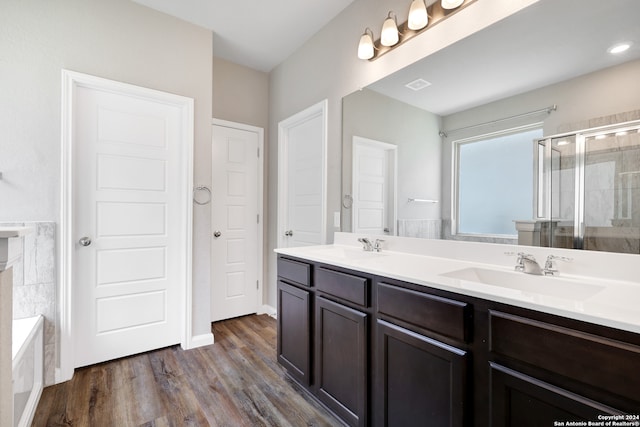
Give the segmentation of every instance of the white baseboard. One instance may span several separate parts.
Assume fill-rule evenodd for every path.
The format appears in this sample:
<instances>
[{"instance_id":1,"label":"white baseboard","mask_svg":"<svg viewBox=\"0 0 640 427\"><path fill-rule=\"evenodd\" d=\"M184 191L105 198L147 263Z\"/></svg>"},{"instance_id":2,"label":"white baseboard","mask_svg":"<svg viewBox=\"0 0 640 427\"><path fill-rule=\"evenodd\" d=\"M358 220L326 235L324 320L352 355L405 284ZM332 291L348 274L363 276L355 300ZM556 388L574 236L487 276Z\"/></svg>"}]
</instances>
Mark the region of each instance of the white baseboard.
<instances>
[{"instance_id":1,"label":"white baseboard","mask_svg":"<svg viewBox=\"0 0 640 427\"><path fill-rule=\"evenodd\" d=\"M265 304L263 304L260 308L258 312L258 314L266 314L274 318L277 318L277 310L273 307L269 305Z\"/></svg>"},{"instance_id":2,"label":"white baseboard","mask_svg":"<svg viewBox=\"0 0 640 427\"><path fill-rule=\"evenodd\" d=\"M191 349L204 346L214 344L214 337L212 333L208 333L206 334L196 335L192 336L190 340L188 340L187 345L185 349Z\"/></svg>"}]
</instances>

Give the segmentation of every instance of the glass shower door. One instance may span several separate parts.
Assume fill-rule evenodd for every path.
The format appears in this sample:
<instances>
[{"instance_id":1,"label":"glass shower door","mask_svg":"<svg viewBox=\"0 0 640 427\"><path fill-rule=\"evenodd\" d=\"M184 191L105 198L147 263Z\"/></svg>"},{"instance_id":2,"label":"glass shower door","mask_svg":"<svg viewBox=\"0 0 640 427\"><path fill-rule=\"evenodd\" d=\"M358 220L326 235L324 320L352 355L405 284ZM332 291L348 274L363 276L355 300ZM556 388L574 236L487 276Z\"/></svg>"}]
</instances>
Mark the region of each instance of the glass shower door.
<instances>
[{"instance_id":1,"label":"glass shower door","mask_svg":"<svg viewBox=\"0 0 640 427\"><path fill-rule=\"evenodd\" d=\"M562 137L551 139L551 150L550 157L551 177L550 219L548 225L549 244L544 246L564 248L574 248L576 236L576 183L578 172L576 162L576 135Z\"/></svg>"},{"instance_id":2,"label":"glass shower door","mask_svg":"<svg viewBox=\"0 0 640 427\"><path fill-rule=\"evenodd\" d=\"M602 133L584 134L584 171L582 201L583 249L624 253L640 253L640 136L638 132L640 125L634 127L620 128Z\"/></svg>"},{"instance_id":3,"label":"glass shower door","mask_svg":"<svg viewBox=\"0 0 640 427\"><path fill-rule=\"evenodd\" d=\"M540 235L539 246L548 247L574 248L576 217L575 213L576 199L576 179L577 175L576 158L577 147L575 134L538 141L537 172L537 210L536 214Z\"/></svg>"}]
</instances>

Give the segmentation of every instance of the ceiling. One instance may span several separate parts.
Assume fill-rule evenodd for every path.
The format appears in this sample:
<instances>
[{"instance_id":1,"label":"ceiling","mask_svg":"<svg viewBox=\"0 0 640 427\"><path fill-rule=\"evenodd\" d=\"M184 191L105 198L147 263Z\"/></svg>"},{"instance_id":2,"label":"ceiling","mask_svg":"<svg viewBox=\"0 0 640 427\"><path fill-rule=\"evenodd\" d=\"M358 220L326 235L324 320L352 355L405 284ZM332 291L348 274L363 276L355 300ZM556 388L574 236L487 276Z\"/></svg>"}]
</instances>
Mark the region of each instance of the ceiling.
<instances>
[{"instance_id":1,"label":"ceiling","mask_svg":"<svg viewBox=\"0 0 640 427\"><path fill-rule=\"evenodd\" d=\"M353 0L165 0L132 0L138 3L198 25L213 31L213 52L215 56L257 70L268 72L286 59L316 33L350 4Z\"/></svg>"},{"instance_id":2,"label":"ceiling","mask_svg":"<svg viewBox=\"0 0 640 427\"><path fill-rule=\"evenodd\" d=\"M369 86L373 90L434 113L443 116L579 76L640 57L640 0L583 0L577 1L542 0L531 6L396 73ZM610 46L622 41L633 41L631 49L617 57L606 52ZM413 91L403 86L419 78L429 81L431 85L419 91Z\"/></svg>"}]
</instances>

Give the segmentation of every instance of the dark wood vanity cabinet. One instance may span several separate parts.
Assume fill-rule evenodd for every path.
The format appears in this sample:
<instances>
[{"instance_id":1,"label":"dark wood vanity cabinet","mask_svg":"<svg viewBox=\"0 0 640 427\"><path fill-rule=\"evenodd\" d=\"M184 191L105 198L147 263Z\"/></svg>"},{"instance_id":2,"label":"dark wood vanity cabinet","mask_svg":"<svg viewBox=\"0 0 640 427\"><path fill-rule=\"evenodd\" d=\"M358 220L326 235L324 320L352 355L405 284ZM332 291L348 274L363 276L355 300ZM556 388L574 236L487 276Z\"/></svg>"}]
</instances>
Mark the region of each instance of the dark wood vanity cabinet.
<instances>
[{"instance_id":1,"label":"dark wood vanity cabinet","mask_svg":"<svg viewBox=\"0 0 640 427\"><path fill-rule=\"evenodd\" d=\"M376 326L377 334L377 359L378 363L375 376L376 392L376 403L375 426L465 426L467 384L466 380L468 365L467 352L379 319Z\"/></svg>"},{"instance_id":2,"label":"dark wood vanity cabinet","mask_svg":"<svg viewBox=\"0 0 640 427\"><path fill-rule=\"evenodd\" d=\"M316 392L319 399L350 426L367 426L368 392L368 331L369 315L360 311L329 300L323 297L316 297L316 339Z\"/></svg>"},{"instance_id":3,"label":"dark wood vanity cabinet","mask_svg":"<svg viewBox=\"0 0 640 427\"><path fill-rule=\"evenodd\" d=\"M350 426L369 426L369 365L370 349L371 299L372 277L347 270L324 266L318 266L314 272L314 280L317 290L317 296L315 302L315 392L320 401L328 407Z\"/></svg>"},{"instance_id":4,"label":"dark wood vanity cabinet","mask_svg":"<svg viewBox=\"0 0 640 427\"><path fill-rule=\"evenodd\" d=\"M553 421L598 421L598 415L634 414L640 416L640 375L637 370L640 365L640 339L636 334L523 309L493 304L487 311L489 335L488 345L490 426L524 426L553 425Z\"/></svg>"},{"instance_id":5,"label":"dark wood vanity cabinet","mask_svg":"<svg viewBox=\"0 0 640 427\"><path fill-rule=\"evenodd\" d=\"M506 427L511 426L526 427L553 426L555 422L578 421L598 421L598 415L609 414L618 414L622 412L578 394L545 382L521 372L490 362L490 391L491 419L489 424L493 427Z\"/></svg>"},{"instance_id":6,"label":"dark wood vanity cabinet","mask_svg":"<svg viewBox=\"0 0 640 427\"><path fill-rule=\"evenodd\" d=\"M640 335L621 330L414 284L320 264L280 257L278 261L278 359L292 377L302 384L349 426L427 426L520 427L554 426L556 422L577 421L598 421L598 416L619 414L640 415Z\"/></svg>"},{"instance_id":7,"label":"dark wood vanity cabinet","mask_svg":"<svg viewBox=\"0 0 640 427\"><path fill-rule=\"evenodd\" d=\"M472 337L472 308L469 303L413 290L400 286L401 282L392 282L386 279L376 282L377 299L375 391L375 426L434 426L459 427L470 424L469 382L470 360L467 343Z\"/></svg>"},{"instance_id":8,"label":"dark wood vanity cabinet","mask_svg":"<svg viewBox=\"0 0 640 427\"><path fill-rule=\"evenodd\" d=\"M305 386L311 386L312 366L312 303L313 297L311 277L312 266L308 263L286 258L278 258L278 286L277 290L278 310L277 356L279 363L287 369L289 375Z\"/></svg>"}]
</instances>

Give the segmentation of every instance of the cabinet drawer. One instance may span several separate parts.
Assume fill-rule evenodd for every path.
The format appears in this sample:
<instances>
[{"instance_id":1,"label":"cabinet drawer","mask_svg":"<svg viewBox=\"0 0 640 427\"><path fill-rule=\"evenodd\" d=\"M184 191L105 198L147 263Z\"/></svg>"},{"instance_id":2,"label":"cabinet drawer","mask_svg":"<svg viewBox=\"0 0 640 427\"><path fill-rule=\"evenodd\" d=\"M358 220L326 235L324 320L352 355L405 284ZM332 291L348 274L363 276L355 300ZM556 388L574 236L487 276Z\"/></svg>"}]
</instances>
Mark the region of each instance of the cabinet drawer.
<instances>
[{"instance_id":1,"label":"cabinet drawer","mask_svg":"<svg viewBox=\"0 0 640 427\"><path fill-rule=\"evenodd\" d=\"M380 282L377 286L378 313L403 321L423 329L432 331L445 336L466 342L471 339L471 306L466 303L402 288Z\"/></svg>"},{"instance_id":2,"label":"cabinet drawer","mask_svg":"<svg viewBox=\"0 0 640 427\"><path fill-rule=\"evenodd\" d=\"M315 284L318 290L350 302L366 307L368 306L369 283L369 279L351 274L328 269L319 266L315 273Z\"/></svg>"},{"instance_id":3,"label":"cabinet drawer","mask_svg":"<svg viewBox=\"0 0 640 427\"><path fill-rule=\"evenodd\" d=\"M623 396L636 396L640 387L640 377L637 373L637 368L640 364L640 347L627 343L540 321L496 311L490 310L489 326L490 330L490 350L495 355L512 358L580 382Z\"/></svg>"},{"instance_id":4,"label":"cabinet drawer","mask_svg":"<svg viewBox=\"0 0 640 427\"><path fill-rule=\"evenodd\" d=\"M277 265L277 273L279 277L296 283L304 286L311 287L311 265L306 263L290 259L279 257Z\"/></svg>"}]
</instances>

